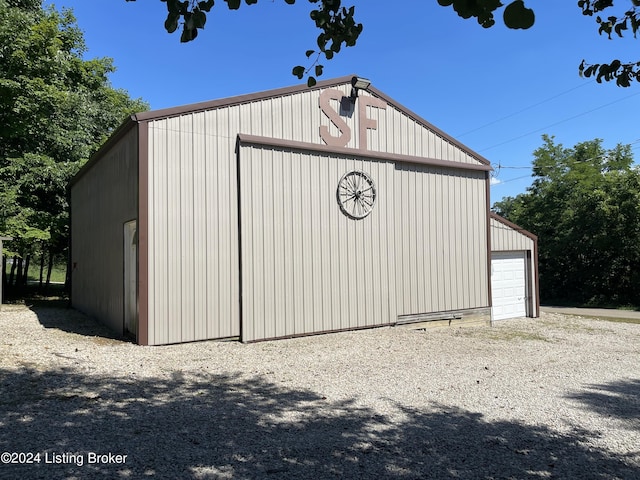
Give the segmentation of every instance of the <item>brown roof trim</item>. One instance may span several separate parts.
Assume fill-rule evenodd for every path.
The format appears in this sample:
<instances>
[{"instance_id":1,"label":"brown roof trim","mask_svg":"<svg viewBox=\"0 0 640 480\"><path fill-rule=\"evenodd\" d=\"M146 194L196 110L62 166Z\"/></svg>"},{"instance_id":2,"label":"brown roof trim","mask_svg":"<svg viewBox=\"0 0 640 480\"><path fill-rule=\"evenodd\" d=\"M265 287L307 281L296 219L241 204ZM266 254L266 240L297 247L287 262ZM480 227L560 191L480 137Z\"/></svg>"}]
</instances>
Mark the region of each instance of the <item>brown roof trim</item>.
<instances>
[{"instance_id":1,"label":"brown roof trim","mask_svg":"<svg viewBox=\"0 0 640 480\"><path fill-rule=\"evenodd\" d=\"M73 187L92 167L96 163L98 162L102 155L118 142L122 137L128 133L130 129L134 127L137 123L133 115L125 119L122 123L89 159L69 182L69 188Z\"/></svg>"},{"instance_id":2,"label":"brown roof trim","mask_svg":"<svg viewBox=\"0 0 640 480\"><path fill-rule=\"evenodd\" d=\"M137 113L127 118L72 179L70 183L71 188L98 160L104 153L137 123L156 120L185 114L226 107L265 99L294 94L306 91L322 89L350 83L354 74L318 82L314 87L309 87L305 84L275 89L249 94L191 104L169 108ZM443 138L450 143L473 157L483 164L490 167L490 161L433 125L423 118L374 87L370 86L365 90L378 97ZM453 167L460 164L451 162Z\"/></svg>"},{"instance_id":3,"label":"brown roof trim","mask_svg":"<svg viewBox=\"0 0 640 480\"><path fill-rule=\"evenodd\" d=\"M138 160L138 189L137 222L138 244L137 252L138 258L138 272L137 276L138 286L138 330L136 334L137 343L141 345L149 345L149 228L149 160L148 123L142 122L138 134L138 148L137 152Z\"/></svg>"},{"instance_id":4,"label":"brown roof trim","mask_svg":"<svg viewBox=\"0 0 640 480\"><path fill-rule=\"evenodd\" d=\"M538 238L536 235L511 222L497 214L493 212L490 212L490 218L494 219L510 228L519 232L537 242Z\"/></svg>"},{"instance_id":5,"label":"brown roof trim","mask_svg":"<svg viewBox=\"0 0 640 480\"><path fill-rule=\"evenodd\" d=\"M487 273L486 275L487 283L488 301L493 309L493 293L491 281L492 271L492 242L491 219L490 215L487 215L485 221L486 235L487 265ZM490 198L491 176L488 171L485 175L485 204L486 212L491 213L490 208Z\"/></svg>"},{"instance_id":6,"label":"brown roof trim","mask_svg":"<svg viewBox=\"0 0 640 480\"><path fill-rule=\"evenodd\" d=\"M540 293L539 270L539 266L538 262L539 260L537 236L534 242L533 258L534 266L535 290L536 307L536 311L534 317L540 317Z\"/></svg>"},{"instance_id":7,"label":"brown roof trim","mask_svg":"<svg viewBox=\"0 0 640 480\"><path fill-rule=\"evenodd\" d=\"M309 87L305 84L281 88L243 95L157 110L139 113L133 116L134 121L147 121L165 118L187 113L192 113L219 108L282 96L295 94L301 92L326 88L350 83L354 75L345 76L318 82L314 87ZM475 158L481 163L490 165L490 161L481 155L433 125L423 118L374 87L370 86L365 90L382 99L417 122Z\"/></svg>"},{"instance_id":8,"label":"brown roof trim","mask_svg":"<svg viewBox=\"0 0 640 480\"><path fill-rule=\"evenodd\" d=\"M366 90L377 96L404 113L415 121L421 124L446 140L475 158L480 162L489 165L491 162L487 159L462 143L444 132L423 118L401 104L392 99L376 88L371 86Z\"/></svg>"},{"instance_id":9,"label":"brown roof trim","mask_svg":"<svg viewBox=\"0 0 640 480\"><path fill-rule=\"evenodd\" d=\"M135 119L139 121L145 121L156 120L188 113L193 113L251 102L271 98L295 94L301 92L321 89L351 82L353 75L341 77L318 82L314 87L309 87L305 84L275 89L232 97L208 101L186 105L144 112L134 115Z\"/></svg>"},{"instance_id":10,"label":"brown roof trim","mask_svg":"<svg viewBox=\"0 0 640 480\"><path fill-rule=\"evenodd\" d=\"M343 156L354 156L379 160L423 164L433 166L463 170L486 171L491 171L490 165L470 164L430 158L373 151L333 146L288 140L244 134L238 134L238 142L242 144L249 144L281 148L295 150L310 151L327 154L335 154Z\"/></svg>"}]
</instances>

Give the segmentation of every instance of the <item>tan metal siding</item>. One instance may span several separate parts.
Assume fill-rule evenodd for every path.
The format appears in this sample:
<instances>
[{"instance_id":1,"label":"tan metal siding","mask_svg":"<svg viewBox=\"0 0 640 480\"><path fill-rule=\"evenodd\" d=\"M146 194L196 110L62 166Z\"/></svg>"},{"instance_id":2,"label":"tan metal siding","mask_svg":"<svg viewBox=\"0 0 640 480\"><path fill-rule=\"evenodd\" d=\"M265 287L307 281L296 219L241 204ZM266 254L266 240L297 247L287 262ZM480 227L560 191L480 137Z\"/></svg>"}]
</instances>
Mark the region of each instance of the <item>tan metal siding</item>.
<instances>
[{"instance_id":1,"label":"tan metal siding","mask_svg":"<svg viewBox=\"0 0 640 480\"><path fill-rule=\"evenodd\" d=\"M207 234L206 230L208 210L206 206L206 182L207 160L206 137L201 133L195 132L205 132L204 115L193 117L193 176L193 206L192 210L193 232L193 255L192 260L195 267L193 279L193 309L192 314L194 319L193 326L193 336L197 339L208 339L207 328L207 280L206 276L207 270L199 267L207 264Z\"/></svg>"},{"instance_id":2,"label":"tan metal siding","mask_svg":"<svg viewBox=\"0 0 640 480\"><path fill-rule=\"evenodd\" d=\"M71 188L72 254L72 303L73 307L101 320L117 332L123 332L124 299L124 259L123 255L124 235L123 223L137 218L137 129L134 127L109 149L101 153L99 161L95 162Z\"/></svg>"},{"instance_id":3,"label":"tan metal siding","mask_svg":"<svg viewBox=\"0 0 640 480\"><path fill-rule=\"evenodd\" d=\"M340 131L321 109L319 103L320 90L308 90L280 97L259 98L252 101L213 110L228 118L228 122L219 122L207 125L207 134L229 138L233 146L236 134L240 133L320 144L324 144L319 132L321 126L327 127L331 135L336 136L340 135ZM395 105L387 104L386 109L366 105L366 119L374 120L377 124L376 128L366 128L366 150L440 159L470 164L482 164L479 160L452 144L451 140L444 137L408 115ZM363 149L365 142L360 137L360 102L375 96L368 92L361 92L356 104L344 103L351 106L351 111L341 116L350 131L351 138L346 147L354 149ZM344 97L349 97L351 90L351 85L332 86L330 90L340 91ZM331 99L330 107L340 112L340 102ZM207 112L182 114L192 117L207 115Z\"/></svg>"},{"instance_id":4,"label":"tan metal siding","mask_svg":"<svg viewBox=\"0 0 640 480\"><path fill-rule=\"evenodd\" d=\"M408 116L396 107L388 105L386 109L371 107L367 107L367 117L377 121L377 129L367 129L367 145L369 150L389 153L393 153L446 160L471 164L481 164L478 160L458 148L449 141ZM355 114L349 119L345 119L352 128L353 133L359 131L359 116ZM357 134L354 134L348 147L355 148L360 148ZM328 123L328 119L323 119L324 124ZM365 92L362 96L369 96Z\"/></svg>"},{"instance_id":5,"label":"tan metal siding","mask_svg":"<svg viewBox=\"0 0 640 480\"><path fill-rule=\"evenodd\" d=\"M149 344L162 344L239 335L239 289L237 191L235 144L239 132L303 140L319 143L320 114L316 92L308 91L294 96L276 97L209 111L184 114L178 117L151 121L149 127Z\"/></svg>"},{"instance_id":6,"label":"tan metal siding","mask_svg":"<svg viewBox=\"0 0 640 480\"><path fill-rule=\"evenodd\" d=\"M387 186L392 184L393 164L319 156L311 154L246 146L240 152L243 307L242 337L245 341L392 323L396 318L390 304L389 284L385 276L393 262L393 251L387 248L388 237L394 235L391 229L380 236L379 227L387 224L389 211L382 201L367 218L355 222L340 213L336 200L336 185L345 172L355 169L366 171L376 178L378 190L385 199Z\"/></svg>"},{"instance_id":7,"label":"tan metal siding","mask_svg":"<svg viewBox=\"0 0 640 480\"><path fill-rule=\"evenodd\" d=\"M493 218L490 219L491 231L491 251L505 251L528 250L533 251L534 247L534 240Z\"/></svg>"},{"instance_id":8,"label":"tan metal siding","mask_svg":"<svg viewBox=\"0 0 640 480\"><path fill-rule=\"evenodd\" d=\"M239 336L239 326L237 210L234 139L238 121L230 110L194 114L151 122L149 126L149 258L149 344L161 344Z\"/></svg>"},{"instance_id":9,"label":"tan metal siding","mask_svg":"<svg viewBox=\"0 0 640 480\"><path fill-rule=\"evenodd\" d=\"M374 129L367 129L366 134L367 150L439 159L472 164L481 164L478 160L453 145L449 141L410 117L393 105L389 105L385 108L366 107L366 117L376 121L378 127ZM358 114L357 99L354 113L350 116L342 118L351 129L352 137L346 147L358 149L362 147L358 133L360 126L360 118ZM322 115L320 124L329 126L332 135L338 135L338 130L329 120L326 116ZM342 90L345 95L349 94L349 87L344 87ZM373 96L365 92L361 93L362 97ZM338 109L336 101L333 108Z\"/></svg>"},{"instance_id":10,"label":"tan metal siding","mask_svg":"<svg viewBox=\"0 0 640 480\"><path fill-rule=\"evenodd\" d=\"M486 216L484 174L480 172L470 172L456 171L418 165L400 165L396 165L396 241L399 246L399 260L396 264L396 289L399 302L397 315L405 315L485 307L489 306L488 293Z\"/></svg>"},{"instance_id":11,"label":"tan metal siding","mask_svg":"<svg viewBox=\"0 0 640 480\"><path fill-rule=\"evenodd\" d=\"M465 172L358 159L244 145L240 151L240 180L243 320L241 337L245 341L394 323L399 315L468 309L488 306L485 181L484 172ZM342 214L336 200L336 189L342 174L360 169L373 177L377 190L377 202L371 214L362 220L352 220Z\"/></svg>"},{"instance_id":12,"label":"tan metal siding","mask_svg":"<svg viewBox=\"0 0 640 480\"><path fill-rule=\"evenodd\" d=\"M336 137L341 132L320 109L318 90L305 90L294 94L256 99L203 111L183 112L177 117L149 119L149 286L149 344L161 344L240 335L240 314L237 191L235 151L237 135L241 133L324 145L319 131L322 124ZM346 328L340 308L326 297L315 298L309 292L316 288L327 289L340 275L332 270L325 271L317 258L307 257L307 251L319 249L322 260L340 246L341 239L331 207L327 206L317 214L322 222L333 227L330 243L317 243L316 224L311 220L309 203L295 203L310 193L297 191L298 186L285 194L292 196L290 211L282 210L278 203L263 206L285 223L294 215L300 216L302 231L266 232L281 240L304 259L302 269L288 272L293 276L287 276L283 266L266 258L260 268L274 268L273 274L284 276L314 299L312 303L299 303L288 297L272 299L263 290L265 308L294 312L295 332L308 329L303 316L318 310L340 312L329 327L317 319L321 328ZM384 108L366 106L366 119L377 120L377 127L364 130L369 151L413 155L476 164L480 161L454 147L451 142L391 105ZM408 300L408 306L394 295L353 304L341 299L337 305L348 305L347 311L362 326L377 322L387 323L390 314L375 314L373 318L359 318L360 310L380 312L384 307L375 309L370 306L384 301L388 312L411 311L411 306L455 306L451 296L462 287L452 281L449 263L437 256L427 260L419 258L422 264L437 265L434 271L450 281L446 291L439 289ZM380 279L396 273L394 264L380 266L370 262L358 264L368 275L361 289L379 291L386 287ZM383 238L356 230L351 234L359 237L365 250L387 249L391 253L402 244L395 233ZM309 172L300 170L305 163L274 163L279 177L305 182L313 169L320 169L326 159L315 156L318 165L308 165ZM356 102L355 112L341 116L352 133L348 148L359 149L364 143L360 137L360 120ZM385 216L377 219L377 228L400 228L395 204L388 204ZM431 275L419 277L415 266L414 271L401 274L412 276L408 284L420 290L432 281ZM450 186L437 179L427 186L419 186L424 195L434 196L433 189L445 194ZM391 194L396 188L395 175L385 176L382 182ZM474 304L483 291L483 286L471 285L473 289L469 302ZM264 178L256 177L255 194L264 186L259 183L274 172L264 171ZM352 87L345 85L331 87L349 96ZM332 107L339 111L339 102L331 101ZM461 271L466 263L462 262L454 271ZM355 258L346 258L355 269ZM421 235L432 234L427 228ZM286 205L289 199L277 200ZM417 239L412 239L415 252ZM444 229L444 220L437 220ZM393 165L383 161L380 165Z\"/></svg>"}]
</instances>

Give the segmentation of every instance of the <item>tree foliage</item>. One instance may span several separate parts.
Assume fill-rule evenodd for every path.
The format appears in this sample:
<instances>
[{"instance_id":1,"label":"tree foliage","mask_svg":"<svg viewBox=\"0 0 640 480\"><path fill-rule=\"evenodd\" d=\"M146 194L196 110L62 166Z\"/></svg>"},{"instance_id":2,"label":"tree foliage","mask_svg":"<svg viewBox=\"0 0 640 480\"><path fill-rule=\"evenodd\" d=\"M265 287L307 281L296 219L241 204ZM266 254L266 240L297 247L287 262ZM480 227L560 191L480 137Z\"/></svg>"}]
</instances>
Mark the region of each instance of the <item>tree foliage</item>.
<instances>
[{"instance_id":1,"label":"tree foliage","mask_svg":"<svg viewBox=\"0 0 640 480\"><path fill-rule=\"evenodd\" d=\"M41 0L0 0L0 150L0 234L15 238L5 245L18 262L36 253L41 256L63 254L68 244L68 206L66 188L71 177L128 114L147 109L145 102L130 99L126 92L114 89L109 84L108 75L115 70L110 58L84 60L85 47L83 36L71 12L43 9Z\"/></svg>"},{"instance_id":2,"label":"tree foliage","mask_svg":"<svg viewBox=\"0 0 640 480\"><path fill-rule=\"evenodd\" d=\"M580 143L571 148L565 148L551 137L545 136L543 145L534 152L533 171L534 181L526 193L504 199L493 206L494 211L524 228L537 234L539 238L539 265L541 296L547 300L562 300L603 305L614 304L627 304L640 305L640 193L640 170L632 165L633 159L630 146L619 145L610 150L605 150L600 139Z\"/></svg>"},{"instance_id":3,"label":"tree foliage","mask_svg":"<svg viewBox=\"0 0 640 480\"><path fill-rule=\"evenodd\" d=\"M294 67L291 73L301 79L307 76L307 85L314 86L317 77L322 75L323 67L319 62L322 57L329 60L344 47L355 46L364 26L355 20L355 6L343 7L341 0L307 0L315 6L309 16L320 32L317 38L317 47L306 51L307 58L312 58L313 62L307 67L300 65ZM527 7L524 0L512 0L505 4L498 0L437 0L438 4L444 7L451 7L461 17L465 19L475 18L482 27L489 28L495 25L497 12L502 10L502 21L510 29L529 29L535 24L535 14L532 8ZM640 0L631 0L631 6L623 12L615 15L600 16L614 7L614 0L578 0L577 5L585 16L595 17L599 35L606 34L610 40L613 34L621 38L629 30L636 38L640 25L640 18L638 10ZM173 33L181 26L181 42L188 42L196 39L199 30L204 29L207 17L214 5L214 0L161 0L167 7L167 16L164 26L169 33ZM618 86L627 87L634 81L640 81L640 62L625 63L615 59L607 63L589 63L583 60L578 68L581 76L589 77L594 76L598 82L615 80ZM242 0L224 0L230 10L236 10L240 8ZM247 5L257 4L259 0L244 0ZM296 0L284 0L286 4L292 5Z\"/></svg>"}]
</instances>

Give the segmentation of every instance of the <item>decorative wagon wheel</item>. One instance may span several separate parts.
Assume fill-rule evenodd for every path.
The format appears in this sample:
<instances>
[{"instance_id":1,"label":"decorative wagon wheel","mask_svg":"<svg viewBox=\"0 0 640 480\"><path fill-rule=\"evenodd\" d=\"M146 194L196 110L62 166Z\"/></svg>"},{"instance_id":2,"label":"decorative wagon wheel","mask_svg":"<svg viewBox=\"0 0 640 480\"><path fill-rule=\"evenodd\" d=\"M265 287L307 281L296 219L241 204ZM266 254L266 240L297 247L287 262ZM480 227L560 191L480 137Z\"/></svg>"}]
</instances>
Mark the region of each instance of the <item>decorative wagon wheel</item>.
<instances>
[{"instance_id":1,"label":"decorative wagon wheel","mask_svg":"<svg viewBox=\"0 0 640 480\"><path fill-rule=\"evenodd\" d=\"M355 219L361 219L367 216L372 210L376 200L376 191L374 182L366 173L359 171L352 171L343 175L338 184L337 197L339 205L343 213L349 217Z\"/></svg>"}]
</instances>

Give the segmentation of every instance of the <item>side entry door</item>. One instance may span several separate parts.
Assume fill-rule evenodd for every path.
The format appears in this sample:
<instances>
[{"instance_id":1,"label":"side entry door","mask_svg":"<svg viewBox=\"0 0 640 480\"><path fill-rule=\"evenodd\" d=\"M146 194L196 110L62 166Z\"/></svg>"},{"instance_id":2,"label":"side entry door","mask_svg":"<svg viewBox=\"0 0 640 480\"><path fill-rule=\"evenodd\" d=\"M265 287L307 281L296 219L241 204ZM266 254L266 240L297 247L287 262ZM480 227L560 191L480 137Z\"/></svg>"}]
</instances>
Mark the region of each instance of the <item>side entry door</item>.
<instances>
[{"instance_id":1,"label":"side entry door","mask_svg":"<svg viewBox=\"0 0 640 480\"><path fill-rule=\"evenodd\" d=\"M124 330L125 334L133 335L137 341L138 322L137 271L137 220L132 220L124 224L124 248L123 252L124 260Z\"/></svg>"}]
</instances>

